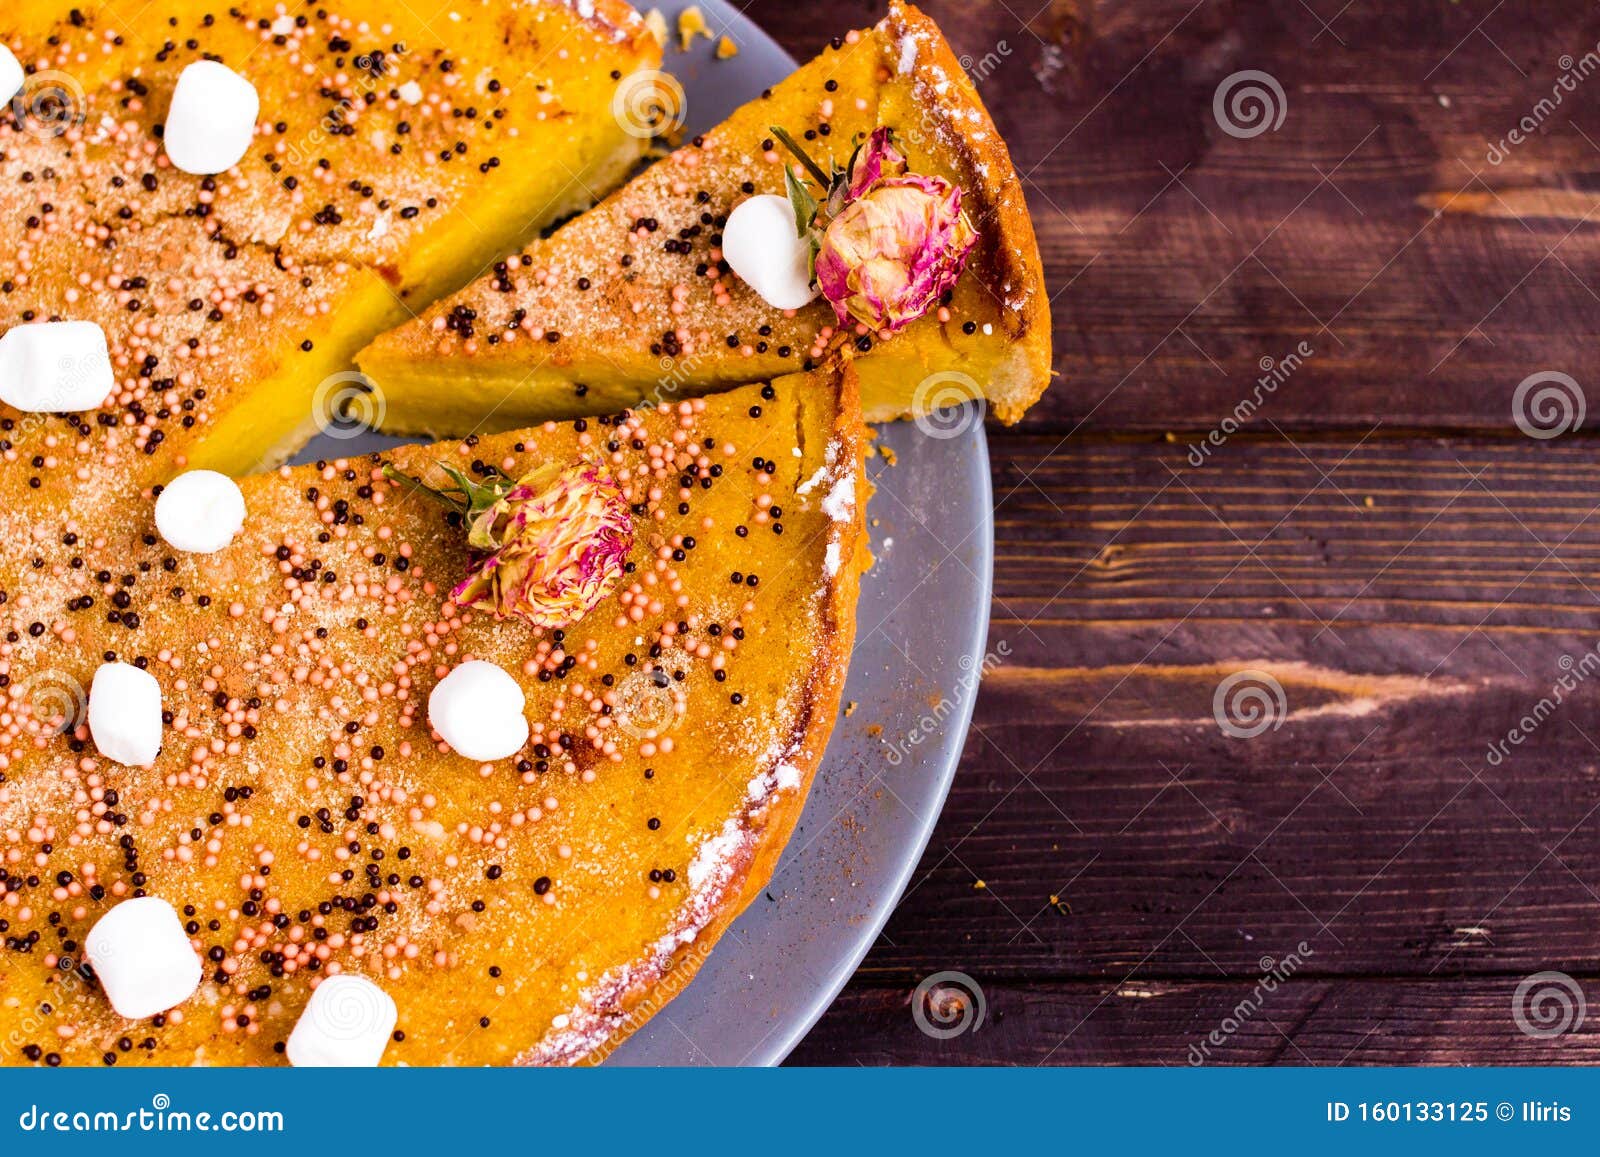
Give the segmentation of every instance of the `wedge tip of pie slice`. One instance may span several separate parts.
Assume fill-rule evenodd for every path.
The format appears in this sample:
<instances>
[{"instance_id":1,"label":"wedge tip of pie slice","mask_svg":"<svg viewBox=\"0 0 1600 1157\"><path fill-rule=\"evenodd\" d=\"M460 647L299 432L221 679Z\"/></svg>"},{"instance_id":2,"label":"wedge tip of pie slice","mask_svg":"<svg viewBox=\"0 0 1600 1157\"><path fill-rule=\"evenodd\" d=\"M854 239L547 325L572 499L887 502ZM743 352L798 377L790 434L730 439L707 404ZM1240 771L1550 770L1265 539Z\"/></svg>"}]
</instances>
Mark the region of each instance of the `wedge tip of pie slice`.
<instances>
[{"instance_id":1,"label":"wedge tip of pie slice","mask_svg":"<svg viewBox=\"0 0 1600 1157\"><path fill-rule=\"evenodd\" d=\"M482 273L551 222L587 206L631 172L649 141L629 96L654 76L661 50L641 18L621 0L448 0L290 7L258 0L220 6L195 0L156 0L138 12L112 0L26 1L0 8L0 40L30 69L19 95L0 114L0 198L9 218L0 235L0 328L58 318L98 322L106 333L118 381L88 434L119 460L116 478L157 473L177 460L239 474L272 465L340 418L340 407L364 393L351 359L367 341ZM180 73L204 58L218 60L252 83L261 101L255 135L237 166L209 177L181 172L170 164L160 136ZM10 440L31 456L48 436L71 438L78 423L47 418L32 423L38 441Z\"/></svg>"},{"instance_id":2,"label":"wedge tip of pie slice","mask_svg":"<svg viewBox=\"0 0 1600 1157\"><path fill-rule=\"evenodd\" d=\"M974 86L932 20L897 0L882 23L844 38L716 128L681 146L586 214L497 265L490 274L369 346L357 359L385 402L384 425L395 432L459 433L466 422L511 426L649 399L668 399L808 366L842 343L854 351L868 421L906 417L981 394L1001 422L1014 423L1040 397L1051 375L1049 306L1033 226L1008 152ZM914 172L942 176L964 190L963 207L979 235L978 246L944 306L884 340L839 322L822 298L797 311L776 311L720 263L720 226L737 203L753 194L785 194L784 169L794 160L773 141L772 125L788 130L822 165L847 163L857 144L880 125L892 129Z\"/></svg>"},{"instance_id":3,"label":"wedge tip of pie slice","mask_svg":"<svg viewBox=\"0 0 1600 1157\"><path fill-rule=\"evenodd\" d=\"M371 978L395 999L400 1019L385 1064L575 1063L596 1061L684 986L732 919L766 884L800 811L835 718L851 646L864 541L863 431L854 376L845 370L790 377L671 407L392 452L398 473L442 484L441 462L481 478L585 461L616 478L631 505L633 538L625 572L601 604L561 631L458 607L449 596L468 564L460 521L366 456L259 475L241 483L249 515L234 544L214 556L182 555L155 538L149 496L83 511L35 543L42 568L11 551L2 566L10 607L94 606L61 629L7 643L0 813L1 1034L27 1052L71 1063L274 1064L315 980L337 971ZM79 957L89 929L112 906L140 893L164 898L177 910L206 969L199 992L154 1022L120 1019ZM427 699L442 677L470 658L496 663L522 686L531 735L514 757L480 763L449 750L430 729ZM57 731L107 657L144 666L160 683L167 720L155 765L131 768L102 758L87 727Z\"/></svg>"}]
</instances>

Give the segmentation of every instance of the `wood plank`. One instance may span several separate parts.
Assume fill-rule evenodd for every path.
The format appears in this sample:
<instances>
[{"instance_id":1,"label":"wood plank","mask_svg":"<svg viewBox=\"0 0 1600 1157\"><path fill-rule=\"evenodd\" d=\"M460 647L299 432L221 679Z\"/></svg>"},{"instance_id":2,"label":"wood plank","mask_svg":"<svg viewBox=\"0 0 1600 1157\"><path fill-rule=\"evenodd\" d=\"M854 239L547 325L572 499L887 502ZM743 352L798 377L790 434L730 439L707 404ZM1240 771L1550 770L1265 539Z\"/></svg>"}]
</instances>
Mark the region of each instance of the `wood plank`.
<instances>
[{"instance_id":1,"label":"wood plank","mask_svg":"<svg viewBox=\"0 0 1600 1157\"><path fill-rule=\"evenodd\" d=\"M1588 442L1233 440L1196 469L1182 444L1011 438L995 444L997 575L990 649L999 662L985 684L963 766L913 888L868 960L864 975L906 978L950 966L1009 980L1046 977L1197 977L1248 974L1258 957L1308 939L1327 974L1438 976L1551 968L1600 972L1600 596L1600 456ZM1219 685L1247 668L1263 672L1282 695L1276 726L1251 739L1225 733L1215 712ZM909 513L879 504L880 535L920 533Z\"/></svg>"},{"instance_id":2,"label":"wood plank","mask_svg":"<svg viewBox=\"0 0 1600 1157\"><path fill-rule=\"evenodd\" d=\"M1535 1065L1600 1063L1600 1029L1588 1015L1573 1030L1543 1039L1520 1031L1511 1012L1520 977L1441 983L1386 979L1292 979L1258 998L1254 983L1213 982L1016 985L980 982L986 1011L981 1026L941 1040L919 1031L911 1012L914 986L853 988L841 997L791 1057L790 1064L1077 1064L1187 1065L1196 1062L1225 1065ZM1592 999L1600 990L1600 977L1575 978ZM1550 1029L1561 1024L1559 1006L1552 1003Z\"/></svg>"},{"instance_id":3,"label":"wood plank","mask_svg":"<svg viewBox=\"0 0 1600 1157\"><path fill-rule=\"evenodd\" d=\"M1210 428L1255 386L1264 357L1280 363L1304 341L1312 351L1260 414L1287 428L1415 427L1510 429L1514 387L1537 370L1583 374L1600 356L1600 205L1589 178L1600 156L1600 104L1585 92L1584 56L1600 39L1600 19L1577 0L1475 0L1403 7L1371 1L1258 4L1241 0L1086 0L1039 7L927 0L980 86L1023 175L1054 297L1058 383L1029 417L1032 429L1165 430ZM1242 69L1268 73L1284 91L1282 125L1246 140L1226 133L1212 106L1222 81ZM811 7L757 0L749 12L799 56L813 52L837 25L871 20L877 3L836 3L822 22ZM1536 129L1519 145L1506 139L1526 117ZM1573 89L1551 100L1565 74Z\"/></svg>"},{"instance_id":4,"label":"wood plank","mask_svg":"<svg viewBox=\"0 0 1600 1157\"><path fill-rule=\"evenodd\" d=\"M798 1063L1188 1063L1188 1051L1252 990L1262 961L1306 943L1315 959L1210 1059L1219 1063L1595 1063L1594 1025L1546 1043L1518 1032L1509 1008L1518 981L1547 968L1600 984L1600 682L1591 664L1600 600L1600 444L1588 437L1522 437L1513 396L1530 374L1564 371L1590 391L1600 299L1600 200L1592 191L1600 125L1584 55L1600 41L1600 16L1574 0L1466 0L1448 5L1056 0L1023 25L1030 6L926 0L977 79L1023 173L1054 295L1058 382L1021 431L993 437L997 554L992 648L1007 649L984 687L960 775L914 884L854 982L794 1057ZM917 982L947 968L978 976L990 1005L986 1029L941 1043L917 1031L909 1007ZM1252 68L1281 82L1286 113L1279 129L1246 139L1222 131L1212 101L1224 77ZM1280 725L1248 740L1225 734L1213 711L1218 684L1243 668L1264 671L1284 693ZM811 9L758 0L749 11L800 56L828 33ZM926 533L912 515L879 500L882 534ZM880 6L851 0L829 7L832 22L866 23ZM1203 436L1232 416L1239 431L1207 453ZM1524 141L1507 140L1525 116L1538 120Z\"/></svg>"},{"instance_id":5,"label":"wood plank","mask_svg":"<svg viewBox=\"0 0 1600 1157\"><path fill-rule=\"evenodd\" d=\"M997 549L997 611L1003 619L1086 628L1127 636L1130 622L1164 618L1233 624L1246 635L1295 639L1311 658L1348 653L1339 635L1355 625L1421 628L1418 638L1396 636L1396 643L1417 651L1410 665L1394 668L1391 655L1373 653L1374 670L1431 670L1477 624L1553 632L1590 629L1600 606L1600 583L1592 571L1600 546L1600 455L1593 440L1503 441L1371 437L1310 439L1269 432L1268 438L1234 438L1208 450L1201 436L1169 442L1007 438L993 446ZM1483 669L1475 659L1447 669L1467 673Z\"/></svg>"}]
</instances>

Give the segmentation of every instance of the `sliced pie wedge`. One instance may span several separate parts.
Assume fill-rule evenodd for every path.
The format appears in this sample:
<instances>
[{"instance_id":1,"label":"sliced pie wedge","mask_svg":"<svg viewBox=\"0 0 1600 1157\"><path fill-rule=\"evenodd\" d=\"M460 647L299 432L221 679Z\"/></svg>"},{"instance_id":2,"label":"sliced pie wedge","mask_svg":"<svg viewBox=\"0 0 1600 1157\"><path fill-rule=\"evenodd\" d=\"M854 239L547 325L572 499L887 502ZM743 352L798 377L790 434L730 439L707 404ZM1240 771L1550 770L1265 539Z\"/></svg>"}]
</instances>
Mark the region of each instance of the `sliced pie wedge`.
<instances>
[{"instance_id":1,"label":"sliced pie wedge","mask_svg":"<svg viewBox=\"0 0 1600 1157\"><path fill-rule=\"evenodd\" d=\"M491 429L709 390L810 365L829 346L846 342L870 353L857 358L866 417L878 421L947 405L963 395L985 394L1000 420L1015 423L1044 390L1051 372L1049 309L1035 236L1009 155L973 86L934 23L913 7L896 1L880 25L848 36L718 127L665 158L603 202L414 321L378 339L357 358L385 400L384 424L397 432L463 433L487 419ZM773 308L720 263L721 226L736 205L753 194L785 194L784 167L795 160L774 141L771 125L786 130L824 166L847 164L857 144L877 126L890 127L913 172L940 176L959 186L979 243L942 316L932 312L886 341L849 327L837 334L833 309L820 298L790 314Z\"/></svg>"},{"instance_id":2,"label":"sliced pie wedge","mask_svg":"<svg viewBox=\"0 0 1600 1157\"><path fill-rule=\"evenodd\" d=\"M212 556L182 555L157 538L150 495L102 505L85 494L72 517L41 526L26 556L9 551L0 566L4 714L0 714L0 1034L36 1063L276 1064L316 979L340 972L374 980L399 1006L385 1064L575 1063L597 1060L686 984L726 926L765 884L795 823L834 721L852 641L864 536L863 430L853 376L792 376L690 404L392 453L398 472L443 484L440 462L478 477L588 461L626 489L633 541L614 589L581 620L558 631L460 609L448 597L468 564L461 521L366 457L256 476L241 483L249 514L233 545ZM133 1023L116 1015L82 955L88 930L112 907L144 893L176 908L206 969L198 992L166 1015ZM496 663L522 687L531 734L516 755L480 764L430 737L430 694L469 659ZM71 727L97 668L111 659L144 667L159 682L166 719L154 766L128 767L103 757L88 726Z\"/></svg>"},{"instance_id":3,"label":"sliced pie wedge","mask_svg":"<svg viewBox=\"0 0 1600 1157\"><path fill-rule=\"evenodd\" d=\"M55 442L89 441L110 485L125 477L167 477L181 460L239 473L282 460L361 389L349 372L354 351L437 296L465 284L553 219L592 203L636 164L646 136L612 102L659 62L659 48L639 17L622 1L423 0L285 6L265 0L155 0L137 13L124 3L25 1L0 8L0 39L32 70L10 112L0 111L0 330L32 320L97 321L108 337L118 388L100 412L63 419L1 412L19 458L52 457ZM252 144L234 169L214 176L192 176L171 166L161 136L179 74L206 57L219 60L254 84L261 103ZM9 507L31 480L19 466L0 487Z\"/></svg>"}]
</instances>

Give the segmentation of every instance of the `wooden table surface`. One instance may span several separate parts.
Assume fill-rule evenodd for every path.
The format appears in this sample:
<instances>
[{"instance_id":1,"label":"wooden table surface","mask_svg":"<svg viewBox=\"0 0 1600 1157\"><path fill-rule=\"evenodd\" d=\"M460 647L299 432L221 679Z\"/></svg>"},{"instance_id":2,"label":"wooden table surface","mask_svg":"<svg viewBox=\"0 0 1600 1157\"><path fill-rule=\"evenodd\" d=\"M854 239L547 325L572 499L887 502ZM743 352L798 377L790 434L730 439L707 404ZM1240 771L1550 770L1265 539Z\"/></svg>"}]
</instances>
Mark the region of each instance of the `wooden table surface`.
<instances>
[{"instance_id":1,"label":"wooden table surface","mask_svg":"<svg viewBox=\"0 0 1600 1157\"><path fill-rule=\"evenodd\" d=\"M985 682L955 787L913 884L857 976L793 1057L797 1063L1564 1063L1600 1060L1600 1007L1589 1017L1582 996L1600 986L1600 455L1585 395L1600 383L1600 16L1577 0L1078 0L927 0L974 74L1022 173L1053 295L1057 382L1021 427L991 430L997 547L991 643L1011 652ZM748 12L799 57L882 11L864 0L753 0ZM933 1037L912 1016L917 986L942 971L932 999L967 1030Z\"/></svg>"}]
</instances>

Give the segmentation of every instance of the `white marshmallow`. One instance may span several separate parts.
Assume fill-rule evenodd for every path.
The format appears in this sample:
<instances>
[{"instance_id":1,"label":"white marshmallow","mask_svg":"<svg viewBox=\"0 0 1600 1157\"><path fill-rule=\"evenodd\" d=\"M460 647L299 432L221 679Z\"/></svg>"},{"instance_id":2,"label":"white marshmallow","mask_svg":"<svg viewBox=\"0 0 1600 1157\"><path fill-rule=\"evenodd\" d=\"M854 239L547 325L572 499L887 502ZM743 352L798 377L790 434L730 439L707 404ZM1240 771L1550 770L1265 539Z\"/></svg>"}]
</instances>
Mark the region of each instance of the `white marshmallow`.
<instances>
[{"instance_id":1,"label":"white marshmallow","mask_svg":"<svg viewBox=\"0 0 1600 1157\"><path fill-rule=\"evenodd\" d=\"M249 150L260 108L259 96L250 81L217 61L201 60L188 65L179 76L164 126L163 141L166 152L175 167L192 175L210 175L225 171L237 164Z\"/></svg>"},{"instance_id":2,"label":"white marshmallow","mask_svg":"<svg viewBox=\"0 0 1600 1157\"><path fill-rule=\"evenodd\" d=\"M399 97L405 104L413 106L419 104L423 97L423 91L419 83L412 79L400 85L397 91Z\"/></svg>"},{"instance_id":3,"label":"white marshmallow","mask_svg":"<svg viewBox=\"0 0 1600 1157\"><path fill-rule=\"evenodd\" d=\"M399 1017L393 999L374 983L361 976L341 973L320 981L287 1040L286 1055L294 1067L373 1067L378 1065Z\"/></svg>"},{"instance_id":4,"label":"white marshmallow","mask_svg":"<svg viewBox=\"0 0 1600 1157\"><path fill-rule=\"evenodd\" d=\"M246 516L245 502L239 486L226 476L210 470L191 470L179 475L166 485L157 499L155 507L156 526L163 539L177 550L188 553L211 554L226 548L241 530Z\"/></svg>"},{"instance_id":5,"label":"white marshmallow","mask_svg":"<svg viewBox=\"0 0 1600 1157\"><path fill-rule=\"evenodd\" d=\"M490 761L510 757L527 742L530 729L524 714L525 697L519 684L503 669L487 661L473 660L461 664L437 684L429 696L429 722L458 754L477 761Z\"/></svg>"},{"instance_id":6,"label":"white marshmallow","mask_svg":"<svg viewBox=\"0 0 1600 1157\"><path fill-rule=\"evenodd\" d=\"M0 43L0 102L8 102L22 89L25 79L25 70L14 54L4 45Z\"/></svg>"},{"instance_id":7,"label":"white marshmallow","mask_svg":"<svg viewBox=\"0 0 1600 1157\"><path fill-rule=\"evenodd\" d=\"M818 293L810 284L809 241L797 236L794 210L787 198L770 194L749 197L736 206L729 215L723 231L723 256L733 270L767 303L777 309L798 309L809 303Z\"/></svg>"},{"instance_id":8,"label":"white marshmallow","mask_svg":"<svg viewBox=\"0 0 1600 1157\"><path fill-rule=\"evenodd\" d=\"M100 407L115 385L105 334L97 323L81 321L31 322L13 327L0 336L0 400L22 411L43 413L83 411Z\"/></svg>"},{"instance_id":9,"label":"white marshmallow","mask_svg":"<svg viewBox=\"0 0 1600 1157\"><path fill-rule=\"evenodd\" d=\"M202 967L175 909L164 900L146 895L120 902L97 921L86 938L85 952L114 1010L122 1017L138 1020L154 1016L180 1004L196 993L202 978Z\"/></svg>"},{"instance_id":10,"label":"white marshmallow","mask_svg":"<svg viewBox=\"0 0 1600 1157\"><path fill-rule=\"evenodd\" d=\"M88 708L88 725L97 749L107 758L126 765L147 766L154 762L162 747L162 695L159 683L146 671L127 663L105 663L96 670L91 686Z\"/></svg>"}]
</instances>

